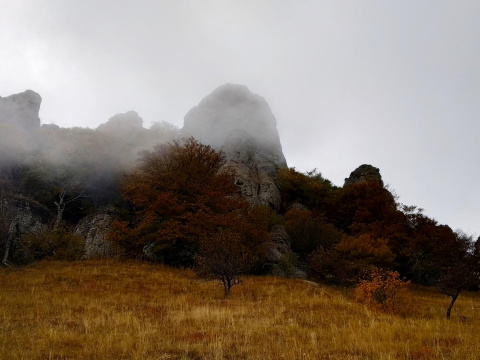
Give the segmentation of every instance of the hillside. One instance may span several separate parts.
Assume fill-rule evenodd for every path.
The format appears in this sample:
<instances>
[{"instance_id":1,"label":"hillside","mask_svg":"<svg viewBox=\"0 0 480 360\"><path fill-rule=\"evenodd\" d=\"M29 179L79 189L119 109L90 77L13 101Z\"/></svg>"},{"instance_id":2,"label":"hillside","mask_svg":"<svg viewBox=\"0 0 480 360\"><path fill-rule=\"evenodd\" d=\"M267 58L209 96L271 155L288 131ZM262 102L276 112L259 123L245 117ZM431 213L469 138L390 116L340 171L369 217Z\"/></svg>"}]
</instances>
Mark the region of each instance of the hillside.
<instances>
[{"instance_id":1,"label":"hillside","mask_svg":"<svg viewBox=\"0 0 480 360\"><path fill-rule=\"evenodd\" d=\"M350 290L315 285L302 280L271 277L249 277L225 299L219 284L200 281L190 272L145 263L105 261L41 262L22 268L0 269L0 358L7 359L343 359L477 359L480 349L477 335L480 331L478 294L465 293L460 296L451 322L443 318L448 299L430 288L413 288L414 313L405 317L385 315L369 311L353 301Z\"/></svg>"}]
</instances>

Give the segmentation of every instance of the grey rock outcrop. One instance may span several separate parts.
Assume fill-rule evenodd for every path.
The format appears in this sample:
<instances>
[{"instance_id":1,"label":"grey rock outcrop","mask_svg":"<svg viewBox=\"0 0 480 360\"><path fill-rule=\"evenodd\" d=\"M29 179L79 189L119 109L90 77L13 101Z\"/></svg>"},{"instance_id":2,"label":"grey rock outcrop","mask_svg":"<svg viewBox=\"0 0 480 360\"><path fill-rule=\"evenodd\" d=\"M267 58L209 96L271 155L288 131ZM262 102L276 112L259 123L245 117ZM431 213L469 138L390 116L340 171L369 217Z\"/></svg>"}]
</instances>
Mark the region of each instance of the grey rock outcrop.
<instances>
[{"instance_id":1,"label":"grey rock outcrop","mask_svg":"<svg viewBox=\"0 0 480 360\"><path fill-rule=\"evenodd\" d=\"M119 137L129 137L133 133L145 130L143 127L143 119L139 116L137 112L133 111L127 111L129 112L117 114L111 117L107 122L100 125L96 128L97 131L110 134Z\"/></svg>"},{"instance_id":2,"label":"grey rock outcrop","mask_svg":"<svg viewBox=\"0 0 480 360\"><path fill-rule=\"evenodd\" d=\"M350 174L349 178L346 178L345 181L344 186L352 185L358 183L374 182L378 182L382 186L384 185L379 169L367 164L363 164L356 169Z\"/></svg>"},{"instance_id":3,"label":"grey rock outcrop","mask_svg":"<svg viewBox=\"0 0 480 360\"><path fill-rule=\"evenodd\" d=\"M291 249L291 241L289 236L284 227L276 224L269 233L269 239L266 245L267 247L265 255L265 269L268 274L276 276L289 277L305 278L306 274L305 272L296 267L296 258Z\"/></svg>"},{"instance_id":4,"label":"grey rock outcrop","mask_svg":"<svg viewBox=\"0 0 480 360\"><path fill-rule=\"evenodd\" d=\"M210 145L218 150L224 151L227 157L227 162L222 170L232 172L235 176L235 182L240 188L243 194L253 203L265 205L278 210L280 203L280 195L276 180L276 174L279 167L286 167L287 163L283 154L278 132L276 126L276 120L270 108L264 98L251 92L248 88L242 85L227 84L219 87L206 97L195 107L189 111L185 117L182 132L183 137L192 136L202 143Z\"/></svg>"},{"instance_id":5,"label":"grey rock outcrop","mask_svg":"<svg viewBox=\"0 0 480 360\"><path fill-rule=\"evenodd\" d=\"M48 215L48 211L39 204L18 195L4 196L0 196L0 214L2 218L2 225L6 227L7 233L5 238L1 239L3 247L2 262L5 266L9 263L9 259L13 257L18 247L23 236L31 234L39 234L47 228L45 220Z\"/></svg>"},{"instance_id":6,"label":"grey rock outcrop","mask_svg":"<svg viewBox=\"0 0 480 360\"><path fill-rule=\"evenodd\" d=\"M118 253L118 248L113 244L107 241L106 237L116 216L115 211L107 209L103 209L94 214L82 219L77 225L74 232L83 238L85 243L84 254L84 259L94 259L115 257Z\"/></svg>"},{"instance_id":7,"label":"grey rock outcrop","mask_svg":"<svg viewBox=\"0 0 480 360\"><path fill-rule=\"evenodd\" d=\"M26 130L34 130L40 127L39 111L42 99L39 94L31 90L25 90L27 91L17 94L11 95L7 97L0 97L0 124L11 124L12 126Z\"/></svg>"}]
</instances>

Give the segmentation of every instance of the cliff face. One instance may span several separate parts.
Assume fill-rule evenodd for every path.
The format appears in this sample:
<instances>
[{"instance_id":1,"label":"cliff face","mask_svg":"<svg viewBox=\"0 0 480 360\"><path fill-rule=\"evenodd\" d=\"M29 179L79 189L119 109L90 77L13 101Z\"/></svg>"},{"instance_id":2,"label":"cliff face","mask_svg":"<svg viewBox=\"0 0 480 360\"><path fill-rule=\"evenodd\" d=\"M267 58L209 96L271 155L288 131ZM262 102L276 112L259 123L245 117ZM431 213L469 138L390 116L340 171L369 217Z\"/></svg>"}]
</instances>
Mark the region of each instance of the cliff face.
<instances>
[{"instance_id":1,"label":"cliff face","mask_svg":"<svg viewBox=\"0 0 480 360\"><path fill-rule=\"evenodd\" d=\"M96 213L88 216L80 221L75 228L75 234L81 236L85 243L84 252L85 250L84 258L87 259L108 258L118 255L118 250L115 245L107 241L106 238L110 230L112 224L116 217L116 214L114 210L106 209L101 209Z\"/></svg>"},{"instance_id":2,"label":"cliff face","mask_svg":"<svg viewBox=\"0 0 480 360\"><path fill-rule=\"evenodd\" d=\"M32 141L33 135L40 127L39 108L40 110L41 99L40 95L31 90L26 90L25 92L4 97L0 97L0 162L5 160L10 161L27 151L32 150L34 141Z\"/></svg>"},{"instance_id":3,"label":"cliff face","mask_svg":"<svg viewBox=\"0 0 480 360\"><path fill-rule=\"evenodd\" d=\"M0 97L0 124L10 124L16 127L28 130L38 129L40 126L39 110L42 99L39 94L31 90L26 90L25 92L8 96L9 97Z\"/></svg>"},{"instance_id":4,"label":"cliff face","mask_svg":"<svg viewBox=\"0 0 480 360\"><path fill-rule=\"evenodd\" d=\"M276 180L276 175L278 168L287 166L283 153L276 125L276 120L270 108L264 98L251 92L248 88L242 85L227 84L219 87L206 97L195 107L190 110L185 117L181 136L187 137L192 136L203 143L225 152L227 160L223 170L232 172L235 176L235 182L240 188L243 194L252 202L278 209L280 204L280 195Z\"/></svg>"},{"instance_id":5,"label":"cliff face","mask_svg":"<svg viewBox=\"0 0 480 360\"><path fill-rule=\"evenodd\" d=\"M9 265L9 260L15 252L18 247L23 236L29 234L38 234L47 228L45 219L48 215L47 210L37 203L18 195L9 194L0 192L0 214L1 222L0 227L2 238L0 238L0 248L2 251L2 264Z\"/></svg>"}]
</instances>

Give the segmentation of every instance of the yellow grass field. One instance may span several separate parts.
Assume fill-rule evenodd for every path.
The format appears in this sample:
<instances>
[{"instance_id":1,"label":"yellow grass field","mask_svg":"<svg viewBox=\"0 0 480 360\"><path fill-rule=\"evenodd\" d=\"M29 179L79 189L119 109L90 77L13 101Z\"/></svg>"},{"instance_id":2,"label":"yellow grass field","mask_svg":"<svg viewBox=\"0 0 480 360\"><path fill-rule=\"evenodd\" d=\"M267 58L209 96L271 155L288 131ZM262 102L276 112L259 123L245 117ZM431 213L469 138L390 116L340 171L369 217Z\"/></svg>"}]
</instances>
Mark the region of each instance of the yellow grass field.
<instances>
[{"instance_id":1,"label":"yellow grass field","mask_svg":"<svg viewBox=\"0 0 480 360\"><path fill-rule=\"evenodd\" d=\"M87 261L83 262L41 262L22 268L0 269L0 359L328 359L480 359L480 295L463 293L454 306L451 321L445 319L445 310L450 300L433 289L416 288L412 291L415 307L411 315L404 317L380 314L354 302L352 291L314 285L301 280L269 277L249 277L241 285L233 288L230 296L225 298L221 287L217 283L199 281L191 272L138 262Z\"/></svg>"}]
</instances>

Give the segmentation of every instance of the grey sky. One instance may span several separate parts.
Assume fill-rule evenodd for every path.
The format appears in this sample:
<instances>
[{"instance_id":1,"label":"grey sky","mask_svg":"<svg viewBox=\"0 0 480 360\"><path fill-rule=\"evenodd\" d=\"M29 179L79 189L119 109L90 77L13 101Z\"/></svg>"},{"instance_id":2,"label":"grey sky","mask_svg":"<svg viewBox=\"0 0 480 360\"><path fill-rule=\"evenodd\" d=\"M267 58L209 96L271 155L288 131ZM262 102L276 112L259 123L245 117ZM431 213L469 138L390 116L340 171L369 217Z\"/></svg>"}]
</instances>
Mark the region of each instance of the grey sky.
<instances>
[{"instance_id":1,"label":"grey sky","mask_svg":"<svg viewBox=\"0 0 480 360\"><path fill-rule=\"evenodd\" d=\"M41 94L43 101L40 115L43 122L66 126L95 127L117 113L135 109L148 125L152 121L167 121L181 127L186 112L219 85L229 82L244 84L267 100L275 114L284 152L289 165L303 171L316 167L338 186L359 164L368 163L380 168L383 178L398 193L401 202L424 207L427 214L438 221L474 234L480 234L480 169L478 165L480 122L480 1L382 1L184 0L158 1L68 0L0 0L0 96L6 96L30 88Z\"/></svg>"}]
</instances>

